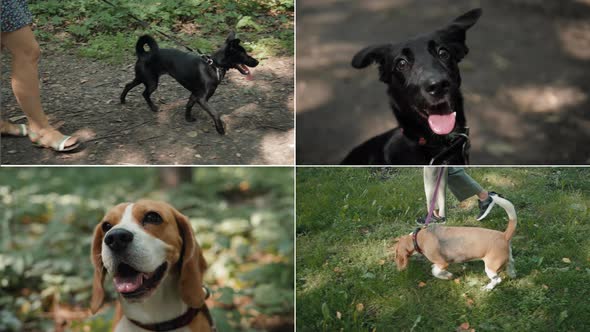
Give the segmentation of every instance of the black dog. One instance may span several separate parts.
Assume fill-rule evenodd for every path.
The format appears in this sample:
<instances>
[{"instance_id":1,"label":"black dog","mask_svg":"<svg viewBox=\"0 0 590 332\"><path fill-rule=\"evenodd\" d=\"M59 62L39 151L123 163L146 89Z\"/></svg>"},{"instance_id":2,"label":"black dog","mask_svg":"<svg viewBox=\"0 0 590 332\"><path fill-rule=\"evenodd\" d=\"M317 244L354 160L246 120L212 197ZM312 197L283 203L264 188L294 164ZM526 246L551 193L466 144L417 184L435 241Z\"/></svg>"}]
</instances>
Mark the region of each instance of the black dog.
<instances>
[{"instance_id":1,"label":"black dog","mask_svg":"<svg viewBox=\"0 0 590 332\"><path fill-rule=\"evenodd\" d=\"M469 143L462 97L460 90L461 79L458 64L469 51L465 43L467 29L474 25L481 15L481 9L476 9L468 12L454 20L450 25L433 33L418 37L403 43L374 45L365 48L355 55L351 65L356 68L363 68L373 63L378 63L380 80L387 84L391 108L399 124L399 127L372 138L351 151L341 164L355 165L378 164L412 164L416 165L433 164L468 164L468 153Z\"/></svg>"},{"instance_id":2,"label":"black dog","mask_svg":"<svg viewBox=\"0 0 590 332\"><path fill-rule=\"evenodd\" d=\"M131 89L142 83L146 86L143 95L152 111L157 112L158 108L149 97L156 90L160 76L167 73L175 79L185 88L192 93L186 106L185 119L190 122L197 121L191 114L192 107L196 103L206 111L213 119L218 133L225 134L225 128L219 114L207 103L228 70L234 68L244 75L250 75L249 67L254 67L258 66L258 61L247 54L246 50L240 45L240 39L236 39L233 31L227 38L224 45L211 56L197 55L173 49L160 49L154 39L147 35L140 37L136 45L136 52L138 59L135 66L136 75L133 81L125 86L120 98L121 103L125 103L125 97ZM144 49L146 43L150 49L148 53Z\"/></svg>"}]
</instances>

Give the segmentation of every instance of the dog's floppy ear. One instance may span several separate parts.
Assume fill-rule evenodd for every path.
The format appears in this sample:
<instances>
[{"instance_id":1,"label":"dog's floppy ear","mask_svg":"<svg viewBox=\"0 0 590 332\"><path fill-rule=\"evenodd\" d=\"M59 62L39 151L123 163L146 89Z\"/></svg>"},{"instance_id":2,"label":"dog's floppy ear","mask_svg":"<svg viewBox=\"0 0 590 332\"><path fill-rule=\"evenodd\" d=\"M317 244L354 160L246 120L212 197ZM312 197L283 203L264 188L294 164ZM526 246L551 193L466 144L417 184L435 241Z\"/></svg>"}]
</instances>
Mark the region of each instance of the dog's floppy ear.
<instances>
[{"instance_id":1,"label":"dog's floppy ear","mask_svg":"<svg viewBox=\"0 0 590 332\"><path fill-rule=\"evenodd\" d=\"M391 74L393 62L393 55L394 45L390 44L382 44L378 45L369 46L361 50L354 56L351 64L354 68L361 69L373 63L379 63L379 77L382 82L389 83L391 80Z\"/></svg>"},{"instance_id":2,"label":"dog's floppy ear","mask_svg":"<svg viewBox=\"0 0 590 332\"><path fill-rule=\"evenodd\" d=\"M94 267L93 287L90 308L92 313L95 314L103 304L104 298L104 286L103 286L105 275L105 270L102 259L101 254L103 238L104 233L101 227L101 222L95 228L93 238L91 253L91 260Z\"/></svg>"},{"instance_id":3,"label":"dog's floppy ear","mask_svg":"<svg viewBox=\"0 0 590 332\"><path fill-rule=\"evenodd\" d=\"M409 257L413 250L413 243L410 236L403 236L395 239L394 252L394 259L396 263L397 267L399 271L406 269L408 263Z\"/></svg>"},{"instance_id":4,"label":"dog's floppy ear","mask_svg":"<svg viewBox=\"0 0 590 332\"><path fill-rule=\"evenodd\" d=\"M202 251L196 241L191 227L187 217L174 209L173 210L175 217L183 242L180 271L180 275L179 288L182 300L189 306L193 308L199 308L203 305L206 295L203 289L203 274L207 268L207 264L202 254Z\"/></svg>"},{"instance_id":5,"label":"dog's floppy ear","mask_svg":"<svg viewBox=\"0 0 590 332\"><path fill-rule=\"evenodd\" d=\"M469 51L466 45L466 31L476 23L482 14L482 10L478 8L470 11L458 17L447 26L436 32L440 35L443 42L447 43L451 50L455 55L459 62Z\"/></svg>"},{"instance_id":6,"label":"dog's floppy ear","mask_svg":"<svg viewBox=\"0 0 590 332\"><path fill-rule=\"evenodd\" d=\"M226 43L230 43L231 41L236 39L235 35L235 31L230 31L230 32L227 37L226 39Z\"/></svg>"},{"instance_id":7,"label":"dog's floppy ear","mask_svg":"<svg viewBox=\"0 0 590 332\"><path fill-rule=\"evenodd\" d=\"M364 68L373 63L383 64L387 56L391 49L392 44L381 44L377 45L373 45L366 47L357 53L353 58L351 63L353 67L359 69Z\"/></svg>"}]
</instances>

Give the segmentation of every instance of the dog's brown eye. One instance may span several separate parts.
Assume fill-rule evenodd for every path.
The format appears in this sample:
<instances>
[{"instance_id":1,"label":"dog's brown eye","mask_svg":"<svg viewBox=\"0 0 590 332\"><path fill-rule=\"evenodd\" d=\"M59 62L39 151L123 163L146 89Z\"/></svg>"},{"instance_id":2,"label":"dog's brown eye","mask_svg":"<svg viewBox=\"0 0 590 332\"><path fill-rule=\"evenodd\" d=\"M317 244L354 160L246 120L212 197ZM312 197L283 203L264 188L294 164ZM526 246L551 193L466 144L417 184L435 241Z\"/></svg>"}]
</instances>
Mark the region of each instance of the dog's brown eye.
<instances>
[{"instance_id":1,"label":"dog's brown eye","mask_svg":"<svg viewBox=\"0 0 590 332\"><path fill-rule=\"evenodd\" d=\"M438 51L438 55L440 59L444 60L448 60L450 57L450 53L444 48L440 48Z\"/></svg>"},{"instance_id":2,"label":"dog's brown eye","mask_svg":"<svg viewBox=\"0 0 590 332\"><path fill-rule=\"evenodd\" d=\"M108 231L112 228L112 224L110 224L110 223L106 221L102 223L101 227L103 231L104 232L106 233Z\"/></svg>"},{"instance_id":3,"label":"dog's brown eye","mask_svg":"<svg viewBox=\"0 0 590 332\"><path fill-rule=\"evenodd\" d=\"M144 217L142 221L143 224L149 223L150 224L159 224L163 221L160 215L155 212L148 212Z\"/></svg>"},{"instance_id":4,"label":"dog's brown eye","mask_svg":"<svg viewBox=\"0 0 590 332\"><path fill-rule=\"evenodd\" d=\"M396 70L401 71L403 71L407 69L409 65L408 61L404 59L399 59L396 64Z\"/></svg>"}]
</instances>

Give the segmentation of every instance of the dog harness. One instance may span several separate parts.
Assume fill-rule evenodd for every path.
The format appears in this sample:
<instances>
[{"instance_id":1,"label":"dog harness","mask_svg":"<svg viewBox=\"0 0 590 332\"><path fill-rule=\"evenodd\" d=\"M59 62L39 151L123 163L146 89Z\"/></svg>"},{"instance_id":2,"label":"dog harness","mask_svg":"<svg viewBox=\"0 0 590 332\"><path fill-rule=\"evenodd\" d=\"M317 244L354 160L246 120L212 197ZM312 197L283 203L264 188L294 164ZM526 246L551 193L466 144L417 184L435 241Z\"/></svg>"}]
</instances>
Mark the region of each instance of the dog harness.
<instances>
[{"instance_id":1,"label":"dog harness","mask_svg":"<svg viewBox=\"0 0 590 332\"><path fill-rule=\"evenodd\" d=\"M422 229L421 227L417 227L411 234L414 247L414 250L421 254L423 254L423 253L417 242L417 236L421 229Z\"/></svg>"},{"instance_id":2,"label":"dog harness","mask_svg":"<svg viewBox=\"0 0 590 332\"><path fill-rule=\"evenodd\" d=\"M201 57L204 62L210 66L215 70L218 82L222 82L221 81L224 77L225 76L226 70L221 68L215 64L214 60L208 55L202 54Z\"/></svg>"},{"instance_id":3,"label":"dog harness","mask_svg":"<svg viewBox=\"0 0 590 332\"><path fill-rule=\"evenodd\" d=\"M201 308L190 308L183 314L173 319L167 321L156 323L148 324L144 324L140 322L128 318L130 322L141 328L151 331L155 331L160 332L169 331L181 328L186 326L190 324L197 315L201 312L205 315L211 329L211 331L216 332L217 330L210 312L208 306L204 303ZM207 287L203 286L203 288L206 292L205 299L209 298L211 293Z\"/></svg>"}]
</instances>

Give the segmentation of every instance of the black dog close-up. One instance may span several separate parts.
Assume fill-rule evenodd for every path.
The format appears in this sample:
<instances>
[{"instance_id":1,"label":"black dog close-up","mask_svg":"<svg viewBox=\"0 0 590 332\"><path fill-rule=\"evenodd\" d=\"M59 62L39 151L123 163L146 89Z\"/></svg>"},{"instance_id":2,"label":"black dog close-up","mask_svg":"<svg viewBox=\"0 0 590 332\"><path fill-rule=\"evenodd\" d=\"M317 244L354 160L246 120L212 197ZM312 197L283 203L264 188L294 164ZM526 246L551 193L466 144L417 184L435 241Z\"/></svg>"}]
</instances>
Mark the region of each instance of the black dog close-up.
<instances>
[{"instance_id":1,"label":"black dog close-up","mask_svg":"<svg viewBox=\"0 0 590 332\"><path fill-rule=\"evenodd\" d=\"M192 107L196 103L210 115L214 122L218 134L225 134L225 126L218 111L214 110L208 102L229 69L236 69L243 75L250 76L249 68L258 66L258 61L249 55L240 44L240 39L235 37L235 33L231 32L221 47L210 56L193 54L173 49L160 49L156 41L149 35L141 36L136 45L136 53L138 58L135 67L135 79L126 85L120 97L121 103L125 103L125 97L129 91L140 84L144 84L145 88L143 96L152 111L157 112L158 108L152 101L150 96L158 87L159 77L164 74L168 74L184 87L192 93L186 106L185 117L186 121L192 122L196 121L192 114ZM145 45L149 46L149 52L144 49Z\"/></svg>"},{"instance_id":2,"label":"black dog close-up","mask_svg":"<svg viewBox=\"0 0 590 332\"><path fill-rule=\"evenodd\" d=\"M352 66L357 69L364 68L373 63L378 64L379 79L386 84L391 108L400 126L370 139L353 149L341 163L351 165L403 165L449 164L453 165L468 164L469 132L463 107L463 98L460 90L461 80L458 64L468 53L466 42L466 31L475 24L481 15L481 9L474 9L453 20L449 25L432 33L416 37L407 41L395 44L388 43L368 46L356 54L352 61Z\"/></svg>"}]
</instances>

